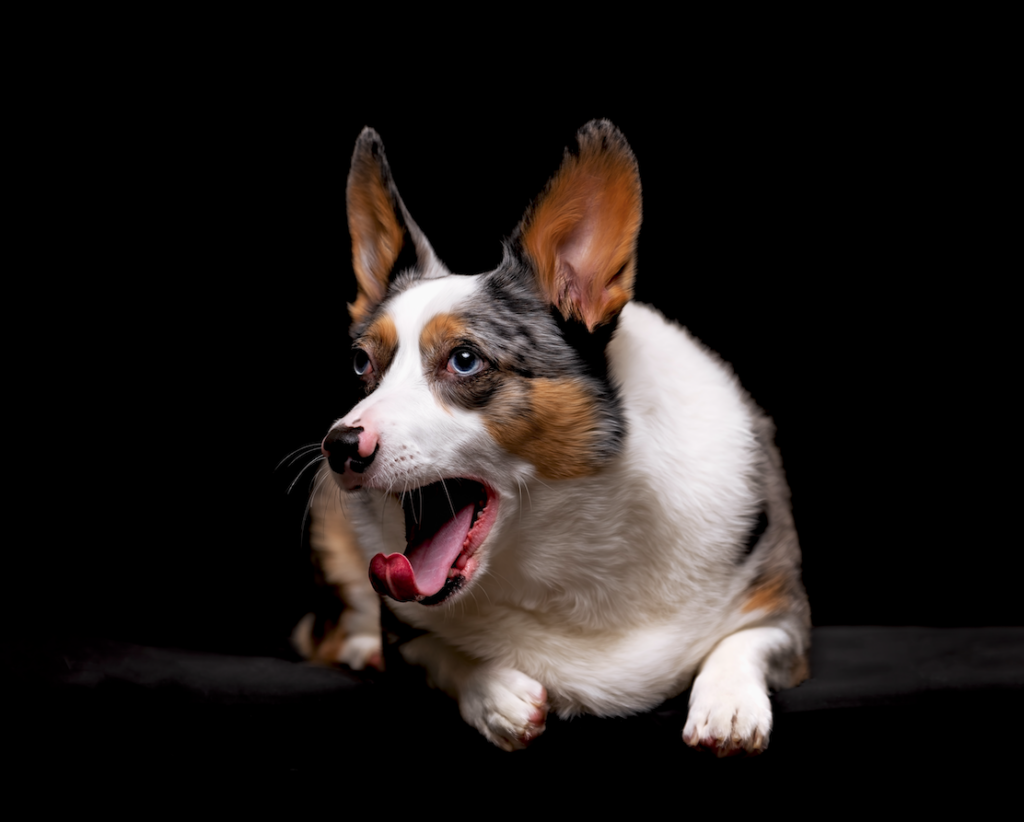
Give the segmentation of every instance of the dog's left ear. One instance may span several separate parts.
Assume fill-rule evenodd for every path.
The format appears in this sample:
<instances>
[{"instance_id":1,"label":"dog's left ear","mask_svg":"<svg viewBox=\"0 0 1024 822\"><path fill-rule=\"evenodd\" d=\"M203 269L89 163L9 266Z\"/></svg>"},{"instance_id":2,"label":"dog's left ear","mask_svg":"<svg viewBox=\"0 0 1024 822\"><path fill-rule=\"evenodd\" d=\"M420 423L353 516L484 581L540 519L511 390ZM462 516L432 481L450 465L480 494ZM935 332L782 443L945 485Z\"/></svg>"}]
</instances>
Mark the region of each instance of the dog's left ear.
<instances>
[{"instance_id":1,"label":"dog's left ear","mask_svg":"<svg viewBox=\"0 0 1024 822\"><path fill-rule=\"evenodd\" d=\"M571 317L584 322L590 331L612 319L633 296L637 242L642 214L640 177L636 160L622 133L607 120L594 120L577 133L578 151L566 153L561 167L524 216L517 231L521 247L533 262L542 292L567 320Z\"/></svg>"},{"instance_id":2,"label":"dog's left ear","mask_svg":"<svg viewBox=\"0 0 1024 822\"><path fill-rule=\"evenodd\" d=\"M348 306L353 322L361 322L383 300L392 277L409 268L424 268L433 255L431 246L408 212L395 185L380 136L371 128L365 128L359 136L353 154L346 190L347 217L352 241L353 265L358 286L356 302Z\"/></svg>"}]
</instances>

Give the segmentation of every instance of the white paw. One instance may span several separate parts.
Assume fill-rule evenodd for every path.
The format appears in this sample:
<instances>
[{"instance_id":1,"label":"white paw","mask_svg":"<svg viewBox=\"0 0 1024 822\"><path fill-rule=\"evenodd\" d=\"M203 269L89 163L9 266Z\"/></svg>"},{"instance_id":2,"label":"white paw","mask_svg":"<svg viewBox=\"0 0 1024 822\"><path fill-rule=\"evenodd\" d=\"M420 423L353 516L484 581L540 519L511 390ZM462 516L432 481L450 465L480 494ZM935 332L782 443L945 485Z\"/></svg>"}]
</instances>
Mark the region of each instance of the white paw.
<instances>
[{"instance_id":1,"label":"white paw","mask_svg":"<svg viewBox=\"0 0 1024 822\"><path fill-rule=\"evenodd\" d=\"M372 667L379 670L383 669L382 637L378 632L377 634L356 634L346 637L340 646L337 655L337 662L354 670L362 670L368 667Z\"/></svg>"},{"instance_id":2,"label":"white paw","mask_svg":"<svg viewBox=\"0 0 1024 822\"><path fill-rule=\"evenodd\" d=\"M691 747L709 750L720 757L742 754L758 754L766 748L772 724L771 705L765 689L755 681L744 679L732 681L714 680L698 677L691 693L689 712L683 734L683 741Z\"/></svg>"},{"instance_id":3,"label":"white paw","mask_svg":"<svg viewBox=\"0 0 1024 822\"><path fill-rule=\"evenodd\" d=\"M544 730L548 708L546 690L541 684L517 670L482 665L471 674L460 690L459 705L461 713L466 722L475 727L490 741L505 750L514 750L523 748Z\"/></svg>"}]
</instances>

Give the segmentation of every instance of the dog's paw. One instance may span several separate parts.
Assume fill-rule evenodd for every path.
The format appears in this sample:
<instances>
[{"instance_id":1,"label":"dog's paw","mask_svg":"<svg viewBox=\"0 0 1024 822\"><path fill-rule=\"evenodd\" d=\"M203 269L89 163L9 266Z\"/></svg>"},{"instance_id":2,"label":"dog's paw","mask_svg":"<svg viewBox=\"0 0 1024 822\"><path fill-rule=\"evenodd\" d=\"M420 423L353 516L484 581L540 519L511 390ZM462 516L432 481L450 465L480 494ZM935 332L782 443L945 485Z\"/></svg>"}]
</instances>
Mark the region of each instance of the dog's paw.
<instances>
[{"instance_id":1,"label":"dog's paw","mask_svg":"<svg viewBox=\"0 0 1024 822\"><path fill-rule=\"evenodd\" d=\"M683 741L691 747L710 751L719 757L759 754L767 747L772 723L771 703L763 687L753 681L726 683L719 681L702 683L699 676L691 692L690 707L683 733Z\"/></svg>"},{"instance_id":2,"label":"dog's paw","mask_svg":"<svg viewBox=\"0 0 1024 822\"><path fill-rule=\"evenodd\" d=\"M508 751L521 749L544 731L548 709L546 689L530 677L514 669L483 665L470 675L460 691L459 702L460 711L466 722L476 728L492 743Z\"/></svg>"},{"instance_id":3,"label":"dog's paw","mask_svg":"<svg viewBox=\"0 0 1024 822\"><path fill-rule=\"evenodd\" d=\"M354 670L362 670L369 667L383 670L382 638L380 633L348 633L339 625L333 624L319 634L314 630L316 622L315 614L309 613L302 618L291 635L291 643L299 654L309 660L320 664L346 666Z\"/></svg>"},{"instance_id":4,"label":"dog's paw","mask_svg":"<svg viewBox=\"0 0 1024 822\"><path fill-rule=\"evenodd\" d=\"M381 671L384 669L383 660L382 639L380 633L371 635L357 634L346 637L338 649L336 659L337 663L347 666L353 670L363 670L367 668L374 668Z\"/></svg>"}]
</instances>

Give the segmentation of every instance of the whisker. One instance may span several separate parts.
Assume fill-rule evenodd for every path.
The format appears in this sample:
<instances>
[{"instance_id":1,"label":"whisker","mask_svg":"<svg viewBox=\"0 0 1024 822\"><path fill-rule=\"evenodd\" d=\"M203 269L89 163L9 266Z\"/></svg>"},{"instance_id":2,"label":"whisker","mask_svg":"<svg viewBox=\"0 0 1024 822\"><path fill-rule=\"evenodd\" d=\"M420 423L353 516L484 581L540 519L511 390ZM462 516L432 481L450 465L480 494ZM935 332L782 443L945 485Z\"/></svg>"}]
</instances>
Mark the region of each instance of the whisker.
<instances>
[{"instance_id":1,"label":"whisker","mask_svg":"<svg viewBox=\"0 0 1024 822\"><path fill-rule=\"evenodd\" d=\"M440 482L448 500L453 519L455 518L456 514L455 509L446 485L445 479L439 474Z\"/></svg>"},{"instance_id":2,"label":"whisker","mask_svg":"<svg viewBox=\"0 0 1024 822\"><path fill-rule=\"evenodd\" d=\"M531 508L532 508L532 497L530 493L529 485L523 481L522 486L522 490L525 490L527 498ZM520 497L520 498L522 502L522 497Z\"/></svg>"},{"instance_id":3,"label":"whisker","mask_svg":"<svg viewBox=\"0 0 1024 822\"><path fill-rule=\"evenodd\" d=\"M400 497L400 501L404 509L405 506L405 499L407 494L410 494L409 510L413 518L414 524L419 525L419 518L417 509L411 497L411 491L407 488L403 488Z\"/></svg>"},{"instance_id":4,"label":"whisker","mask_svg":"<svg viewBox=\"0 0 1024 822\"><path fill-rule=\"evenodd\" d=\"M551 487L548 483L544 482L541 478L534 477L534 481L536 482L543 487L547 489L550 489Z\"/></svg>"},{"instance_id":5,"label":"whisker","mask_svg":"<svg viewBox=\"0 0 1024 822\"><path fill-rule=\"evenodd\" d=\"M345 496L341 488L331 482L332 490L333 504L337 512L343 512L346 506ZM330 482L327 478L323 476L323 483Z\"/></svg>"},{"instance_id":6,"label":"whisker","mask_svg":"<svg viewBox=\"0 0 1024 822\"><path fill-rule=\"evenodd\" d=\"M381 496L380 527L382 535L384 534L387 500L393 495L393 491L395 480L390 480L387 491ZM399 504L404 510L404 501L405 491L403 490L399 497Z\"/></svg>"},{"instance_id":7,"label":"whisker","mask_svg":"<svg viewBox=\"0 0 1024 822\"><path fill-rule=\"evenodd\" d=\"M310 493L303 511L303 516L300 525L300 534L304 534L307 524L310 520L313 501L316 495L322 492L327 478L318 472L312 480ZM299 477L288 488L289 493Z\"/></svg>"},{"instance_id":8,"label":"whisker","mask_svg":"<svg viewBox=\"0 0 1024 822\"><path fill-rule=\"evenodd\" d=\"M524 482L518 477L516 479L520 504L518 514L518 526L521 533L522 529L523 501ZM526 487L527 496L529 497L529 491ZM532 499L531 501L531 508L532 506Z\"/></svg>"},{"instance_id":9,"label":"whisker","mask_svg":"<svg viewBox=\"0 0 1024 822\"><path fill-rule=\"evenodd\" d=\"M297 448L282 458L280 462L275 466L275 471L280 469L286 462L291 465L303 455L315 451L319 451L322 446L318 443L307 443Z\"/></svg>"},{"instance_id":10,"label":"whisker","mask_svg":"<svg viewBox=\"0 0 1024 822\"><path fill-rule=\"evenodd\" d=\"M311 460L311 461L300 470L288 487L286 493L291 493L296 484L305 472L312 466L324 460L323 455L319 455Z\"/></svg>"},{"instance_id":11,"label":"whisker","mask_svg":"<svg viewBox=\"0 0 1024 822\"><path fill-rule=\"evenodd\" d=\"M493 568L488 568L488 574L489 574L506 585L508 585L508 578L503 575L496 572ZM488 595L488 599L490 603L490 601Z\"/></svg>"}]
</instances>

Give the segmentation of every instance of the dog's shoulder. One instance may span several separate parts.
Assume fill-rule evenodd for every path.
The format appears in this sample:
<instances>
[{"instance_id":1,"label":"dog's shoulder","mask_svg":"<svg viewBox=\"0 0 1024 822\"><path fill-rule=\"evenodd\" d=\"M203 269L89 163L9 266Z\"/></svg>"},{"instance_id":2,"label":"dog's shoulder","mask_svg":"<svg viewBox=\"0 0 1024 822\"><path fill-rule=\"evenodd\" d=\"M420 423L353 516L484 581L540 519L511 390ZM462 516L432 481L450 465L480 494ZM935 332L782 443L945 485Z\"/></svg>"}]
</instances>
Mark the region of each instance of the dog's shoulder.
<instances>
[{"instance_id":1,"label":"dog's shoulder","mask_svg":"<svg viewBox=\"0 0 1024 822\"><path fill-rule=\"evenodd\" d=\"M627 460L669 494L693 499L692 514L700 520L699 510L734 510L741 521L749 517L757 501L762 447L758 435L763 415L741 386L730 366L681 326L669 320L651 306L634 302L626 306L608 352L611 375L617 386L628 421Z\"/></svg>"}]
</instances>

